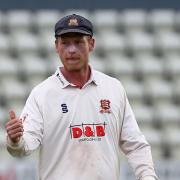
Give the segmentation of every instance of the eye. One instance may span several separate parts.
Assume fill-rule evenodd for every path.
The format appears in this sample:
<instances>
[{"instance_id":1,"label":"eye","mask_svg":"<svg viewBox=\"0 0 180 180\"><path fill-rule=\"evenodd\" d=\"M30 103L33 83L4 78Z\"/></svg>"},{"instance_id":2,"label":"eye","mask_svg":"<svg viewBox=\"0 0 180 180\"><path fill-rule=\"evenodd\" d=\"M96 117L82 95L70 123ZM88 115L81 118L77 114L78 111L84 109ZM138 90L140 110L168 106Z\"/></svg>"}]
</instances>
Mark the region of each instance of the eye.
<instances>
[{"instance_id":1,"label":"eye","mask_svg":"<svg viewBox=\"0 0 180 180\"><path fill-rule=\"evenodd\" d=\"M75 42L75 44L79 45L84 43L83 39L76 39Z\"/></svg>"},{"instance_id":2,"label":"eye","mask_svg":"<svg viewBox=\"0 0 180 180\"><path fill-rule=\"evenodd\" d=\"M80 42L79 38L78 40L77 38L74 42L76 43L74 44L79 44Z\"/></svg>"},{"instance_id":3,"label":"eye","mask_svg":"<svg viewBox=\"0 0 180 180\"><path fill-rule=\"evenodd\" d=\"M61 44L66 45L67 43L67 41L63 40L62 39Z\"/></svg>"}]
</instances>

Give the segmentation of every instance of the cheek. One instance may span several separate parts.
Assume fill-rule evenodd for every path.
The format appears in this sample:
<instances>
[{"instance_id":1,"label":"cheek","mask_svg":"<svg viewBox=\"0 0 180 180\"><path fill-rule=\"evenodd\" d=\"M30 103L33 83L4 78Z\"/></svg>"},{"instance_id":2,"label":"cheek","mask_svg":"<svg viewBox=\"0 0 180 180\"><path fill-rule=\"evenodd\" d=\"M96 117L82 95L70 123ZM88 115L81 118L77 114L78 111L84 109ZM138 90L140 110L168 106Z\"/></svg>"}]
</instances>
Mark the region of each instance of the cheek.
<instances>
[{"instance_id":1,"label":"cheek","mask_svg":"<svg viewBox=\"0 0 180 180\"><path fill-rule=\"evenodd\" d=\"M62 56L63 52L64 52L62 48L58 46L57 48L56 46L56 52L60 55L58 56Z\"/></svg>"},{"instance_id":2,"label":"cheek","mask_svg":"<svg viewBox=\"0 0 180 180\"><path fill-rule=\"evenodd\" d=\"M64 54L61 48L56 48L56 52L61 60L63 60Z\"/></svg>"},{"instance_id":3,"label":"cheek","mask_svg":"<svg viewBox=\"0 0 180 180\"><path fill-rule=\"evenodd\" d=\"M90 49L90 47L88 45L87 43L87 45L82 47L81 49L81 53L84 54L88 54Z\"/></svg>"}]
</instances>

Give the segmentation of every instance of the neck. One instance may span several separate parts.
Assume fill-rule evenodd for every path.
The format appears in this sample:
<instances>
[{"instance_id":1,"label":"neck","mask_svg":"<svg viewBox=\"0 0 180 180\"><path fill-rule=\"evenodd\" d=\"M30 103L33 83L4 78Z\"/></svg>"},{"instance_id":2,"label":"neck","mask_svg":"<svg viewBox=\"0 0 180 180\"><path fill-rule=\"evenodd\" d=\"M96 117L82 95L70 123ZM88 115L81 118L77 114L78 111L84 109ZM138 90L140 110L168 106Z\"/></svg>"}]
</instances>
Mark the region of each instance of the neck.
<instances>
[{"instance_id":1,"label":"neck","mask_svg":"<svg viewBox=\"0 0 180 180\"><path fill-rule=\"evenodd\" d=\"M77 86L78 87L82 88L87 81L88 81L90 77L91 71L89 66L87 66L87 67L79 71L68 71L63 67L60 68L61 71L64 76L68 82L69 82Z\"/></svg>"}]
</instances>

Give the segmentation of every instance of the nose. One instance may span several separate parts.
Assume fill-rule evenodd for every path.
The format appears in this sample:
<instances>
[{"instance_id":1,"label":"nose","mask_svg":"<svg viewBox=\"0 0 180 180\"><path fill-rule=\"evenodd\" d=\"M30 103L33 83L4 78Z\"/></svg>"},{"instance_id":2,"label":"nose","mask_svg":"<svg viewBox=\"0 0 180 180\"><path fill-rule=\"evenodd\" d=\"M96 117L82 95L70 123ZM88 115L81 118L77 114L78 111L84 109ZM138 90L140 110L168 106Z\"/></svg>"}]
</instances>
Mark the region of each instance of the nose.
<instances>
[{"instance_id":1,"label":"nose","mask_svg":"<svg viewBox=\"0 0 180 180\"><path fill-rule=\"evenodd\" d=\"M73 44L70 44L68 47L68 52L71 53L75 53L77 51L77 47Z\"/></svg>"}]
</instances>

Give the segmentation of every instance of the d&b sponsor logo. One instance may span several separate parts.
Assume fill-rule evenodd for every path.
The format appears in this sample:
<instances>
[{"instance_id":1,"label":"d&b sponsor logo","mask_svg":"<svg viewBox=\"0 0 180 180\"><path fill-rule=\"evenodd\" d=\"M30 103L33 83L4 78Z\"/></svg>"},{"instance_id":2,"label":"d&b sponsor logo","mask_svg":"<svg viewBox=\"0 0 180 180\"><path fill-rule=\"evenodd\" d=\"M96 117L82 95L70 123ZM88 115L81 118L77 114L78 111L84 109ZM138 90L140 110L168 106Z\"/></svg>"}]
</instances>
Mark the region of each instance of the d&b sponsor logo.
<instances>
[{"instance_id":1,"label":"d&b sponsor logo","mask_svg":"<svg viewBox=\"0 0 180 180\"><path fill-rule=\"evenodd\" d=\"M96 123L90 124L83 124L83 123L79 125L70 125L70 130L71 138L74 139L79 139L79 141L100 141L102 140L100 139L106 135L105 128L107 124L104 122L105 123L100 123L94 124Z\"/></svg>"}]
</instances>

